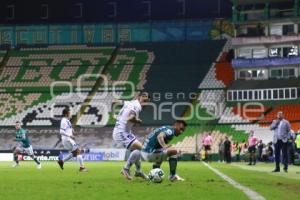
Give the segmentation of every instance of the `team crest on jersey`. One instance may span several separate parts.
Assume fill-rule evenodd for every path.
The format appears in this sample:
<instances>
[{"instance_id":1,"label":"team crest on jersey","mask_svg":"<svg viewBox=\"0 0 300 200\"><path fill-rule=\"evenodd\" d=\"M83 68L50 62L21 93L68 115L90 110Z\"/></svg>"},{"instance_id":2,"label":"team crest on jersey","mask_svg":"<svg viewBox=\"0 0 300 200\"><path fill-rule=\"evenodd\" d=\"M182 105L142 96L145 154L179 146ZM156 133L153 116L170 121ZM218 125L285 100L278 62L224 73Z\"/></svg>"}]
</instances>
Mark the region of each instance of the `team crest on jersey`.
<instances>
[{"instance_id":1,"label":"team crest on jersey","mask_svg":"<svg viewBox=\"0 0 300 200\"><path fill-rule=\"evenodd\" d=\"M172 135L172 130L169 129L165 132L169 135Z\"/></svg>"}]
</instances>

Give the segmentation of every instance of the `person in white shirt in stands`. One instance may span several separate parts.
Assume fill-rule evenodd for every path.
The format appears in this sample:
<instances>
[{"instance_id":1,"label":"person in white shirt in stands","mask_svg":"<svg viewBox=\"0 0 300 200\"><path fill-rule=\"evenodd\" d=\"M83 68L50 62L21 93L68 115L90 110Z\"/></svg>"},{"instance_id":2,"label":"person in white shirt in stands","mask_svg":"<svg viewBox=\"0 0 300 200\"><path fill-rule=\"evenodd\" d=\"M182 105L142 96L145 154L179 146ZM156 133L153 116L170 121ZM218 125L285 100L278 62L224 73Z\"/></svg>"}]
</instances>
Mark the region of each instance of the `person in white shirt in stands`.
<instances>
[{"instance_id":1,"label":"person in white shirt in stands","mask_svg":"<svg viewBox=\"0 0 300 200\"><path fill-rule=\"evenodd\" d=\"M59 165L62 170L64 169L64 163L74 157L76 157L79 162L80 166L79 171L82 172L87 172L87 169L85 168L82 155L80 155L80 149L78 144L76 144L74 134L73 136L74 129L73 131L72 125L70 121L71 115L69 108L65 108L62 113L63 117L61 120L60 129L60 133L62 141L62 143L65 149L69 151L69 153L66 157L62 159L60 158L58 162Z\"/></svg>"},{"instance_id":2,"label":"person in white shirt in stands","mask_svg":"<svg viewBox=\"0 0 300 200\"><path fill-rule=\"evenodd\" d=\"M135 176L147 179L149 178L141 171L140 152L142 147L142 143L138 141L136 137L132 132L132 127L137 124L141 124L142 120L138 116L142 109L142 106L146 105L150 100L149 94L143 91L136 99L129 101L117 100L113 101L112 106L117 105L121 105L123 106L116 118L117 120L113 132L113 139L117 146L120 147L125 148L131 152L127 161L124 167L121 172L122 175L129 180L132 180L132 176L130 174L130 169L133 164L135 164L136 170Z\"/></svg>"}]
</instances>

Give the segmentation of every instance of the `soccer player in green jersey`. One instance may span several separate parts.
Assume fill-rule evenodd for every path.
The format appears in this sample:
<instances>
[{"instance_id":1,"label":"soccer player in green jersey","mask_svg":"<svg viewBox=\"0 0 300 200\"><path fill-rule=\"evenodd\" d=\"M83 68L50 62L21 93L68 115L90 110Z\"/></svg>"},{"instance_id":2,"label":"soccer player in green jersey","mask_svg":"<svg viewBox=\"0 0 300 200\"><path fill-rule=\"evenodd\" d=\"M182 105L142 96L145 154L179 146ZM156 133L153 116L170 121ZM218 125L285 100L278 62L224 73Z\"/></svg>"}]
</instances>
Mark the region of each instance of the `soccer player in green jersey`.
<instances>
[{"instance_id":1,"label":"soccer player in green jersey","mask_svg":"<svg viewBox=\"0 0 300 200\"><path fill-rule=\"evenodd\" d=\"M13 148L13 152L15 164L14 163L13 167L18 167L19 165L18 155L21 154L25 154L29 156L34 160L37 165L37 169L41 169L41 164L37 159L34 154L32 146L31 146L29 138L27 137L26 130L21 127L21 123L18 121L17 121L15 126L16 130L16 136L15 141L19 142L20 144L20 146L16 147Z\"/></svg>"},{"instance_id":2,"label":"soccer player in green jersey","mask_svg":"<svg viewBox=\"0 0 300 200\"><path fill-rule=\"evenodd\" d=\"M163 161L169 158L170 175L169 178L170 181L184 181L184 179L180 177L176 174L177 164L177 159L178 151L169 144L168 144L173 138L175 136L177 137L183 133L187 125L185 121L181 120L177 120L173 126L164 126L153 130L146 138L143 145L141 154L144 160L154 163L152 168L160 168Z\"/></svg>"}]
</instances>

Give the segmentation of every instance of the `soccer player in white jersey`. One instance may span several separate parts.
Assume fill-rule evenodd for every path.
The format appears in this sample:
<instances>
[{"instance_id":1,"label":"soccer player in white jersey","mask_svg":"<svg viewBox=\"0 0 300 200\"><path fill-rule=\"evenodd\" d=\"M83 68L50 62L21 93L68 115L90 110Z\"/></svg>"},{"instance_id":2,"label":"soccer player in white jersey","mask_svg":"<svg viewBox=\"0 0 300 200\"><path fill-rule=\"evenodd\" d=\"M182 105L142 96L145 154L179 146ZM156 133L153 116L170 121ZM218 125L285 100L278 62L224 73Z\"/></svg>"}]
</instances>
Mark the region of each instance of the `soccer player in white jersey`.
<instances>
[{"instance_id":1,"label":"soccer player in white jersey","mask_svg":"<svg viewBox=\"0 0 300 200\"><path fill-rule=\"evenodd\" d=\"M150 100L148 93L140 93L136 99L129 101L116 100L112 103L115 104L121 105L123 106L119 113L117 117L117 121L114 128L113 133L113 139L118 146L125 148L131 152L127 161L124 167L120 173L128 179L128 180L132 180L132 176L130 174L130 169L133 164L135 164L136 170L135 176L147 179L149 178L141 171L140 152L142 147L142 143L138 141L134 134L132 132L132 127L136 124L141 124L142 120L138 116L141 111L143 106L147 104ZM138 159L135 157L139 157Z\"/></svg>"},{"instance_id":2,"label":"soccer player in white jersey","mask_svg":"<svg viewBox=\"0 0 300 200\"><path fill-rule=\"evenodd\" d=\"M63 114L63 118L61 120L60 128L60 132L62 139L62 143L65 149L69 151L69 154L63 159L60 158L58 162L59 165L62 170L64 169L64 163L74 157L76 157L79 162L80 166L79 172L87 172L87 170L84 165L82 155L80 155L80 150L79 146L74 140L75 138L73 134L73 130L72 125L70 121L71 115L70 110L67 108L65 108L62 113Z\"/></svg>"}]
</instances>

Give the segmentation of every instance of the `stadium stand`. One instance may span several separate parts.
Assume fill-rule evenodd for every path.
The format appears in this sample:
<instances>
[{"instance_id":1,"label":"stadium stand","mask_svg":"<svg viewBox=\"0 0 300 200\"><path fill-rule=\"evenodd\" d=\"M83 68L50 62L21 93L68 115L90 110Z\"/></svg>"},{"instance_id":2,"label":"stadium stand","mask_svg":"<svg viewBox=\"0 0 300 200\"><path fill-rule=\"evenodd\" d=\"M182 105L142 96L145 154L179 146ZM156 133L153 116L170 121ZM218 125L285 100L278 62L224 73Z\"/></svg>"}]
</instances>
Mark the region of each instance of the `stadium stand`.
<instances>
[{"instance_id":1,"label":"stadium stand","mask_svg":"<svg viewBox=\"0 0 300 200\"><path fill-rule=\"evenodd\" d=\"M269 127L269 125L265 127L263 127L258 124L245 124L241 125L232 125L232 129L233 128L239 131L244 131L248 133L252 130L254 131L255 136L261 140L265 143L270 143L268 142L272 141L272 136L273 134Z\"/></svg>"},{"instance_id":2,"label":"stadium stand","mask_svg":"<svg viewBox=\"0 0 300 200\"><path fill-rule=\"evenodd\" d=\"M10 126L14 125L16 121L21 121L24 125L29 126L47 126L58 125L57 122L61 117L62 111L67 105L71 110L72 115L76 115L80 108L82 103L88 94L83 92L81 93L63 93L52 98L50 95L46 95L46 96L35 101L36 104L31 104L24 109L20 110L19 108L18 112L14 112L11 116L1 120L0 123L1 126ZM32 94L31 96L35 97L39 97L39 95L45 95L43 94ZM23 107L26 102L21 102L19 105ZM23 94L18 95L23 98Z\"/></svg>"},{"instance_id":3,"label":"stadium stand","mask_svg":"<svg viewBox=\"0 0 300 200\"><path fill-rule=\"evenodd\" d=\"M198 135L194 135L192 136L188 136L184 138L181 142L178 142L178 143L174 145L174 149L175 148L179 151L183 153L196 153L197 151L197 141L196 143Z\"/></svg>"},{"instance_id":4,"label":"stadium stand","mask_svg":"<svg viewBox=\"0 0 300 200\"><path fill-rule=\"evenodd\" d=\"M47 91L50 85L55 81L69 81L73 86L77 86L79 77L84 74L100 74L103 67L109 59L115 47L90 47L73 45L75 46L50 46L46 48L29 48L15 49L8 52L8 60L0 76L1 84L0 88L5 88L8 92L10 88L41 88ZM90 78L88 79L82 79L80 87L91 87L95 83L95 79Z\"/></svg>"},{"instance_id":5,"label":"stadium stand","mask_svg":"<svg viewBox=\"0 0 300 200\"><path fill-rule=\"evenodd\" d=\"M77 125L81 126L98 125L102 125L102 126L106 125L108 120L109 120L109 114L111 111L111 106L112 102L114 99L118 99L122 96L122 92L115 92L117 93L107 92L109 93L98 92L93 98L91 101L83 114L79 119L77 123Z\"/></svg>"},{"instance_id":6,"label":"stadium stand","mask_svg":"<svg viewBox=\"0 0 300 200\"><path fill-rule=\"evenodd\" d=\"M240 106L226 107L226 108L219 122L222 123L249 123L255 121L261 120L266 112L270 111L271 107L270 106L258 105L251 105L244 107L245 106Z\"/></svg>"},{"instance_id":7,"label":"stadium stand","mask_svg":"<svg viewBox=\"0 0 300 200\"><path fill-rule=\"evenodd\" d=\"M241 141L246 140L244 139L248 137L247 133L243 130L237 130L230 125L219 125L219 124L214 127L213 126L213 130L215 130L219 131L223 133L225 133L230 136L232 136L233 139L237 141Z\"/></svg>"},{"instance_id":8,"label":"stadium stand","mask_svg":"<svg viewBox=\"0 0 300 200\"><path fill-rule=\"evenodd\" d=\"M204 77L210 67L216 60L220 51L226 42L222 40L220 41L203 40L198 42L172 43L152 44L146 45L147 49L153 49L155 53L155 59L149 71L148 78L148 84L145 85L145 89L148 91L184 91L186 90L191 91L197 89L198 84ZM198 76L194 76L194 74L198 74ZM198 55L207 55L205 56L200 56Z\"/></svg>"},{"instance_id":9,"label":"stadium stand","mask_svg":"<svg viewBox=\"0 0 300 200\"><path fill-rule=\"evenodd\" d=\"M31 101L20 101L17 109L11 106L9 111L2 114L0 124L11 125L17 120L21 120L27 125L35 126L44 125L53 125L55 122L49 118L49 105L55 103L60 96L66 96L65 92L68 88L61 87L55 95L59 95L51 99L51 95L46 95L49 91L49 85L55 81L70 81L75 88L77 84L77 80L79 76L87 73L94 73L98 74L102 72L103 68L110 58L115 47L90 47L82 45L67 46L53 46L34 48L28 48L12 49L7 53L8 59L0 75L1 91L8 93L2 93L1 103L6 102L5 96L15 96L8 92L22 91L22 99L26 96L30 96L28 92L34 88L36 98ZM107 74L109 85L116 81L130 81L135 85L137 90L147 89L149 91L157 91L159 92L177 88L180 91L192 91L199 83L199 76L192 79L194 80L185 81L189 77L194 77L195 70L199 72L200 80L205 73L216 58L220 48L224 45L224 41L204 41L197 43L154 43L124 45L118 51L113 63L107 67ZM97 124L97 121L101 115L95 107L90 106L84 112L79 124L84 124L88 120L94 119L89 124ZM205 46L211 47L210 55L204 58L199 59L198 52L203 50ZM93 87L97 79L89 78L80 83L85 87ZM172 122L170 117L165 120L158 123ZM85 101L79 98L78 102L68 101L77 104ZM184 108L180 108L178 116L183 114ZM74 114L79 111L76 108ZM94 116L89 116L92 112ZM170 75L174 78L169 79Z\"/></svg>"},{"instance_id":10,"label":"stadium stand","mask_svg":"<svg viewBox=\"0 0 300 200\"><path fill-rule=\"evenodd\" d=\"M291 129L295 132L299 132L300 130L300 122L292 122L291 125Z\"/></svg>"},{"instance_id":11,"label":"stadium stand","mask_svg":"<svg viewBox=\"0 0 300 200\"><path fill-rule=\"evenodd\" d=\"M216 61L211 67L199 86L200 90L201 89L224 88L230 85L230 84L234 79L234 71L232 67L230 62L228 50L230 49L230 38L225 44Z\"/></svg>"},{"instance_id":12,"label":"stadium stand","mask_svg":"<svg viewBox=\"0 0 300 200\"><path fill-rule=\"evenodd\" d=\"M273 108L272 111L267 114L260 122L261 123L268 123L272 122L272 120L276 118L276 116L279 111L283 111L284 115L286 119L292 122L294 121L298 121L300 116L300 104L287 104L285 105L279 105Z\"/></svg>"},{"instance_id":13,"label":"stadium stand","mask_svg":"<svg viewBox=\"0 0 300 200\"><path fill-rule=\"evenodd\" d=\"M186 137L195 137L195 135L200 134L204 134L209 132L218 134L225 134L231 137L233 139L232 140L241 142L247 139L248 135L246 131L241 129L242 130L238 130L233 126L230 125L232 124L216 124L218 123L217 118L218 120L218 116L215 115L215 113L210 111L203 106L201 102L201 94L200 97L200 101L196 100L193 104L193 110L194 114L191 119L187 120L187 123L191 126L188 126L184 134L178 137L173 140L173 144L176 144L183 141ZM186 117L190 115L191 110L190 108L190 111L187 111L184 116ZM221 94L221 90L220 89L219 94ZM200 147L198 144L196 146ZM196 148L191 148L194 149Z\"/></svg>"},{"instance_id":14,"label":"stadium stand","mask_svg":"<svg viewBox=\"0 0 300 200\"><path fill-rule=\"evenodd\" d=\"M249 123L250 121L246 119L245 119L239 115L234 113L233 108L234 107L226 107L220 119L219 118L219 123L225 123L229 124L236 123Z\"/></svg>"},{"instance_id":15,"label":"stadium stand","mask_svg":"<svg viewBox=\"0 0 300 200\"><path fill-rule=\"evenodd\" d=\"M201 107L205 108L211 113L216 113L216 115L218 115L223 112L224 109L226 104L225 103L225 92L222 90L203 90L200 94L198 98L199 102L201 105Z\"/></svg>"},{"instance_id":16,"label":"stadium stand","mask_svg":"<svg viewBox=\"0 0 300 200\"><path fill-rule=\"evenodd\" d=\"M293 87L299 88L300 86L300 81L297 79L291 78L293 79L280 79L260 80L237 80L233 81L231 85L227 88L230 90L236 90L257 89L261 89L280 88L288 88Z\"/></svg>"},{"instance_id":17,"label":"stadium stand","mask_svg":"<svg viewBox=\"0 0 300 200\"><path fill-rule=\"evenodd\" d=\"M233 108L233 112L242 116L242 118L246 119L250 121L255 121L259 120L263 118L265 113L269 111L271 108L270 106L258 105L248 105L250 106L242 107L234 106Z\"/></svg>"},{"instance_id":18,"label":"stadium stand","mask_svg":"<svg viewBox=\"0 0 300 200\"><path fill-rule=\"evenodd\" d=\"M2 50L0 50L0 64L3 60L5 55L6 55L6 51Z\"/></svg>"},{"instance_id":19,"label":"stadium stand","mask_svg":"<svg viewBox=\"0 0 300 200\"><path fill-rule=\"evenodd\" d=\"M11 117L12 116L21 113L25 110L33 106L38 104L40 102L46 101L51 98L49 94L35 93L0 93L0 120ZM5 123L2 125L11 125L9 124L5 124Z\"/></svg>"},{"instance_id":20,"label":"stadium stand","mask_svg":"<svg viewBox=\"0 0 300 200\"><path fill-rule=\"evenodd\" d=\"M218 81L222 81L223 85L224 85L227 87L231 84L234 79L234 72L233 68L231 64L227 59L228 53L226 52L224 53L223 53L218 63L216 63L215 67L215 71L216 75L215 76Z\"/></svg>"},{"instance_id":21,"label":"stadium stand","mask_svg":"<svg viewBox=\"0 0 300 200\"><path fill-rule=\"evenodd\" d=\"M192 135L194 136L189 136L185 137L182 141L175 144L174 147L183 153L188 153L193 154L197 153L201 150L202 146L202 141L205 134L208 134L204 132L205 133L198 134ZM221 140L225 138L226 134L224 134L219 131L212 131L211 135L213 139L213 143L211 147L211 152L214 153L218 153L219 148L218 145L219 144ZM229 137L230 140L232 140L232 137Z\"/></svg>"},{"instance_id":22,"label":"stadium stand","mask_svg":"<svg viewBox=\"0 0 300 200\"><path fill-rule=\"evenodd\" d=\"M13 49L8 52L8 59L6 64L0 74L0 90L8 93L1 93L0 100L0 104L3 105L0 117L0 124L13 125L16 120L23 121L24 125L35 126L49 126L55 124L55 120L51 119L50 111L53 112L50 105L65 103L69 103L74 110L74 115L80 111L79 104L84 103L88 93L82 95L79 99L75 100L77 94L71 92L69 97L65 92L69 90L68 86L56 85L54 95L49 94L50 88L49 86L56 81L68 81L76 91L78 84L78 79L81 75L90 74L101 74L103 69L110 59L115 48L113 47L90 47L82 45L75 45L73 46L53 46L38 48L29 48ZM146 74L150 67L155 57L153 53L146 50L137 50L134 48L121 48L116 57L113 64L108 66L107 74L108 80L108 86L112 85L114 81L129 81L133 83L136 89L142 90L146 81ZM98 106L94 107L90 105L79 123L81 125L88 125L97 124L103 114ZM88 89L94 87L97 77L83 78L79 86ZM27 93L33 89L37 90L35 94ZM103 101L109 104L112 99L109 98ZM22 91L22 94L11 94L16 91ZM60 109L55 109L54 114L58 115ZM85 121L92 120L87 124ZM6 104L7 100L11 104ZM17 105L13 104L18 101ZM91 104L95 104L94 100Z\"/></svg>"},{"instance_id":23,"label":"stadium stand","mask_svg":"<svg viewBox=\"0 0 300 200\"><path fill-rule=\"evenodd\" d=\"M187 97L196 91L201 81L217 58L225 43L224 40L215 41L207 40L196 42L167 43L147 44L142 45L147 49L155 52L155 59L148 73L147 80L144 88L154 97L152 100L157 106L162 102L167 102L171 104L164 107L166 109L171 109L172 105L179 101L182 102L188 102L191 100ZM145 108L144 112L140 115L145 123L154 125L169 124L173 122L173 119L171 113L161 113L161 118L157 119L153 119L153 108ZM177 106L175 109L176 116L181 116L186 109L186 106ZM175 94L172 98L168 98L165 94L169 92ZM204 56L198 56L200 55L206 55Z\"/></svg>"},{"instance_id":24,"label":"stadium stand","mask_svg":"<svg viewBox=\"0 0 300 200\"><path fill-rule=\"evenodd\" d=\"M114 60L113 64L108 66L107 72L108 80L108 84L111 85L115 81L130 81L135 87L134 89L140 90L144 89L144 85L146 82L146 74L150 68L155 58L154 53L146 50L137 50L134 48L120 48L117 55Z\"/></svg>"},{"instance_id":25,"label":"stadium stand","mask_svg":"<svg viewBox=\"0 0 300 200\"><path fill-rule=\"evenodd\" d=\"M113 59L111 60L115 47L90 47L78 45L72 46L50 46L46 48L26 48L10 50L7 54L9 58L0 75L2 83L0 87L10 92L19 88L23 89L21 94L1 93L0 101L3 105L7 101L13 103L17 99L19 103L17 107L6 105L10 110L1 112L0 125L14 125L15 120L19 120L28 126L56 126L66 103L71 106L73 116L77 115L80 111L82 104L86 102L87 96L92 97L78 119L77 126L100 126L104 119L111 122L110 105L113 98L111 92L103 99L99 98L103 92L99 91L91 96L86 91L80 96L76 93L65 93L63 89L52 97L45 93L53 81L71 81L73 86L77 86L76 80L81 74L91 73L102 74L105 66L109 86L118 81L131 81L137 90L146 90L153 94L155 93L163 94L168 91L188 93L196 91L200 82L204 78L201 84L205 83L208 87L202 91L198 99L201 106L197 112L201 116L210 118L207 122L194 118L189 120L189 124L197 125L202 124L203 128L195 127L189 127L186 134L190 138L207 131L219 134L227 134L234 140L241 141L246 138L250 128L246 126L230 124L243 123L251 123L251 120L240 116L235 106L225 108L225 92L223 88L228 87L232 80L232 68L227 59L228 53L223 51L226 46L225 41L205 41L195 43L187 42L182 43L171 42L132 44L125 44L118 48ZM169 113L162 113L161 119L153 119L153 110L146 108L141 116L145 124L152 125L171 124L173 120ZM89 88L94 87L96 82L96 78L87 78L82 86ZM121 97L128 92L128 87L117 87L121 90L116 94ZM268 111L267 105L261 113L251 113L251 117L257 118ZM212 125L218 117L222 113L219 123L228 123L228 125ZM158 104L166 100L166 96L161 96L153 101ZM185 110L186 106L175 111L180 117ZM39 88L36 93L26 93L27 89L33 88ZM211 82L205 82L207 76L220 84L215 85ZM168 102L175 103L179 99L173 98ZM178 101L189 102L188 98L183 98ZM108 113L103 109L102 104L107 106ZM265 128L255 126L254 128L265 130ZM206 55L199 58L199 54ZM195 77L195 73L200 74ZM177 142L184 139L180 138Z\"/></svg>"}]
</instances>

